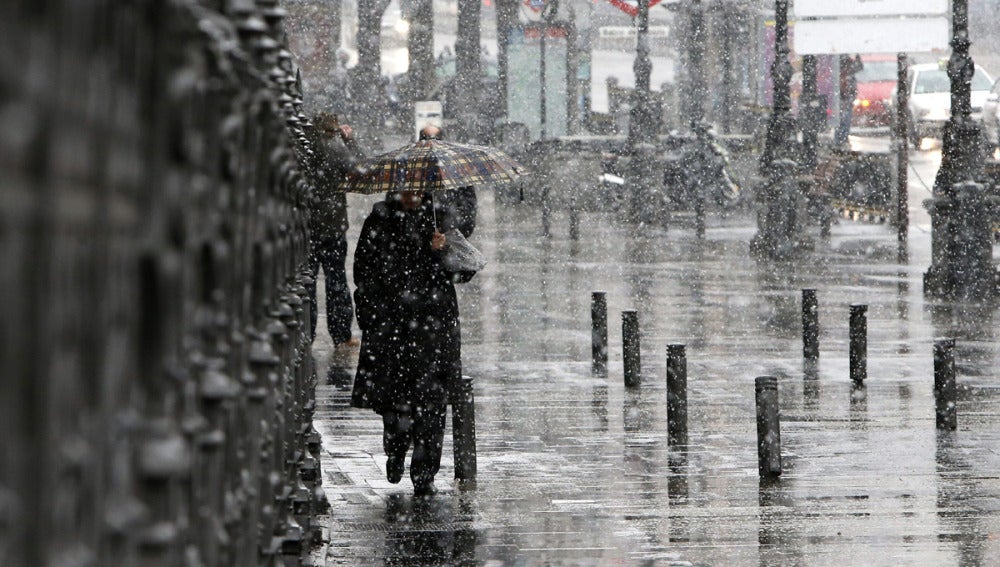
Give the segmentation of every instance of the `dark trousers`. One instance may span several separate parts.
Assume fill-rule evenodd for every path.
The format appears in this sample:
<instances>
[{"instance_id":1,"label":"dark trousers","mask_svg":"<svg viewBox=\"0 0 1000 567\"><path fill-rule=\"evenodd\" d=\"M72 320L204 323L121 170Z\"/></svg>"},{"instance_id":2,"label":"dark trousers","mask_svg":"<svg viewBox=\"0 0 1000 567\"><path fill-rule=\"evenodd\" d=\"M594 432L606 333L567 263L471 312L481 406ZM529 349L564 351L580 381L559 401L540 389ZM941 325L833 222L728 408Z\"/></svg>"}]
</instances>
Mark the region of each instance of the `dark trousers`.
<instances>
[{"instance_id":1,"label":"dark trousers","mask_svg":"<svg viewBox=\"0 0 1000 567\"><path fill-rule=\"evenodd\" d=\"M853 102L854 98L853 96L848 100L842 100L839 114L837 127L834 136L834 141L835 145L843 145L847 143L849 134L851 129L853 113Z\"/></svg>"},{"instance_id":2,"label":"dark trousers","mask_svg":"<svg viewBox=\"0 0 1000 567\"><path fill-rule=\"evenodd\" d=\"M410 412L386 411L383 415L383 444L387 457L401 462L405 457L412 442L413 450L410 466L410 477L415 487L431 483L440 468L446 416L446 406L442 404L431 404L424 406L414 406Z\"/></svg>"},{"instance_id":3,"label":"dark trousers","mask_svg":"<svg viewBox=\"0 0 1000 567\"><path fill-rule=\"evenodd\" d=\"M344 235L326 238L314 238L311 242L311 250L309 258L310 271L314 281L308 288L313 307L311 317L311 332L314 337L318 317L316 295L316 281L320 269L324 270L325 277L327 320L328 330L335 344L346 342L352 337L351 325L354 315L354 309L347 281L345 264L347 253L347 242Z\"/></svg>"}]
</instances>

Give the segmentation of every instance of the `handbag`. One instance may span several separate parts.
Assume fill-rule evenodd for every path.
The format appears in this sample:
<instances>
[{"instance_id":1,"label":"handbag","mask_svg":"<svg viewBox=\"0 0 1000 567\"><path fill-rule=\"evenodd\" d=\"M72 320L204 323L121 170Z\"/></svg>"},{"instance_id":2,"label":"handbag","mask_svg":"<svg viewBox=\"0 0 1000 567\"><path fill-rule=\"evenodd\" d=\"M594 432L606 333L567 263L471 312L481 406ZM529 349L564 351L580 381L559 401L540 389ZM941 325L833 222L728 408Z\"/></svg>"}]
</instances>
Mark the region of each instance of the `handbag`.
<instances>
[{"instance_id":1,"label":"handbag","mask_svg":"<svg viewBox=\"0 0 1000 567\"><path fill-rule=\"evenodd\" d=\"M486 257L466 239L462 233L456 229L449 229L445 234L447 244L442 261L444 268L451 272L477 272L484 268L487 262Z\"/></svg>"}]
</instances>

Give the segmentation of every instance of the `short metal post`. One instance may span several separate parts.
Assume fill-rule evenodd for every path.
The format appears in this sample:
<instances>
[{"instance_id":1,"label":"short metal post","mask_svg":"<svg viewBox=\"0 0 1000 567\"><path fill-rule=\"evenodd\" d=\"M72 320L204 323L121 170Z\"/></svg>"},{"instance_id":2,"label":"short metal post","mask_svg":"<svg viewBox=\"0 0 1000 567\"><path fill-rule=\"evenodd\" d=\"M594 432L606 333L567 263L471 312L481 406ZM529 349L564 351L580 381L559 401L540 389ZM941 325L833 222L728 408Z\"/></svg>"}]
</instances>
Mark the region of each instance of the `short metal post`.
<instances>
[{"instance_id":1,"label":"short metal post","mask_svg":"<svg viewBox=\"0 0 1000 567\"><path fill-rule=\"evenodd\" d=\"M542 236L547 237L551 236L551 221L550 217L551 205L549 198L550 193L548 185L544 185L542 191Z\"/></svg>"},{"instance_id":2,"label":"short metal post","mask_svg":"<svg viewBox=\"0 0 1000 567\"><path fill-rule=\"evenodd\" d=\"M475 405L472 378L463 376L458 389L452 401L452 413L455 478L461 481L475 481L477 474L477 455L475 421Z\"/></svg>"},{"instance_id":3,"label":"short metal post","mask_svg":"<svg viewBox=\"0 0 1000 567\"><path fill-rule=\"evenodd\" d=\"M702 190L698 190L694 201L695 219L695 228L696 238L700 240L705 239L706 229L706 207L704 191Z\"/></svg>"},{"instance_id":4,"label":"short metal post","mask_svg":"<svg viewBox=\"0 0 1000 567\"><path fill-rule=\"evenodd\" d=\"M667 349L667 407L668 429L668 444L672 445L676 444L683 445L687 444L688 436L687 420L688 416L687 407L687 370L685 344L670 344Z\"/></svg>"},{"instance_id":5,"label":"short metal post","mask_svg":"<svg viewBox=\"0 0 1000 567\"><path fill-rule=\"evenodd\" d=\"M901 252L905 251L908 238L909 217L908 172L908 129L907 124L908 98L909 94L907 86L908 62L906 53L897 53L897 98L895 138L897 160L896 165L896 180L897 184L896 219L898 248Z\"/></svg>"},{"instance_id":6,"label":"short metal post","mask_svg":"<svg viewBox=\"0 0 1000 567\"><path fill-rule=\"evenodd\" d=\"M802 289L802 321L803 355L807 361L814 361L819 359L819 337L818 303L815 289Z\"/></svg>"},{"instance_id":7,"label":"short metal post","mask_svg":"<svg viewBox=\"0 0 1000 567\"><path fill-rule=\"evenodd\" d=\"M592 320L592 373L607 373L608 347L607 306L607 291L593 291L592 296L591 312Z\"/></svg>"},{"instance_id":8,"label":"short metal post","mask_svg":"<svg viewBox=\"0 0 1000 567\"><path fill-rule=\"evenodd\" d=\"M780 443L780 425L777 378L773 376L763 376L755 378L755 390L759 476L765 478L780 476L782 471Z\"/></svg>"},{"instance_id":9,"label":"short metal post","mask_svg":"<svg viewBox=\"0 0 1000 567\"><path fill-rule=\"evenodd\" d=\"M850 308L850 348L849 359L851 380L856 383L862 383L867 377L867 305L861 304L852 304Z\"/></svg>"},{"instance_id":10,"label":"short metal post","mask_svg":"<svg viewBox=\"0 0 1000 567\"><path fill-rule=\"evenodd\" d=\"M954 356L955 339L937 339L934 343L933 351L934 369L934 389L936 413L936 429L957 430L957 417L956 398L957 394L956 379L956 368Z\"/></svg>"},{"instance_id":11,"label":"short metal post","mask_svg":"<svg viewBox=\"0 0 1000 567\"><path fill-rule=\"evenodd\" d=\"M638 315L636 310L624 310L622 315L623 350L624 372L624 382L626 387L638 387L640 384L640 354L639 331Z\"/></svg>"}]
</instances>

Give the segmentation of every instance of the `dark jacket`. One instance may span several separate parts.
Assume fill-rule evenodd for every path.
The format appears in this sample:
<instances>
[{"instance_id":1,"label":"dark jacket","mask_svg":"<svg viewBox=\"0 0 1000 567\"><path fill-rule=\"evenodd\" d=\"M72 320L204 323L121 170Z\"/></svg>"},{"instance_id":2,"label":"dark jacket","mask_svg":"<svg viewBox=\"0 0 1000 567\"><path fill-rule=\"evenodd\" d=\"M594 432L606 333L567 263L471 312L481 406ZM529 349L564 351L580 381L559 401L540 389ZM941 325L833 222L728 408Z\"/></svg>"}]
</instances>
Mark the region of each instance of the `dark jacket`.
<instances>
[{"instance_id":1,"label":"dark jacket","mask_svg":"<svg viewBox=\"0 0 1000 567\"><path fill-rule=\"evenodd\" d=\"M448 394L458 383L461 377L460 332L456 292L450 276L441 266L441 253L430 248L434 225L430 200L425 198L423 206L413 211L404 211L396 199L389 198L386 202L376 204L363 226L354 259L355 302L358 322L363 334L358 366L351 402L352 406L372 408L380 414L389 409L404 410L408 407L446 403ZM437 210L439 226L449 222L447 210Z\"/></svg>"},{"instance_id":2,"label":"dark jacket","mask_svg":"<svg viewBox=\"0 0 1000 567\"><path fill-rule=\"evenodd\" d=\"M346 234L348 227L348 220L346 194L340 187L345 175L356 167L363 154L353 139L345 143L340 136L322 136L317 129L310 129L307 134L311 142L313 157L307 171L314 190L310 200L310 233L313 240L321 240Z\"/></svg>"},{"instance_id":3,"label":"dark jacket","mask_svg":"<svg viewBox=\"0 0 1000 567\"><path fill-rule=\"evenodd\" d=\"M860 56L851 57L847 55L841 55L839 60L840 66L839 85L841 98L846 101L847 108L850 108L857 93L857 73L863 70L864 66Z\"/></svg>"},{"instance_id":4,"label":"dark jacket","mask_svg":"<svg viewBox=\"0 0 1000 567\"><path fill-rule=\"evenodd\" d=\"M471 237L475 229L477 217L477 197L474 186L466 186L454 190L444 191L438 198L438 202L452 212L453 224L466 238Z\"/></svg>"}]
</instances>

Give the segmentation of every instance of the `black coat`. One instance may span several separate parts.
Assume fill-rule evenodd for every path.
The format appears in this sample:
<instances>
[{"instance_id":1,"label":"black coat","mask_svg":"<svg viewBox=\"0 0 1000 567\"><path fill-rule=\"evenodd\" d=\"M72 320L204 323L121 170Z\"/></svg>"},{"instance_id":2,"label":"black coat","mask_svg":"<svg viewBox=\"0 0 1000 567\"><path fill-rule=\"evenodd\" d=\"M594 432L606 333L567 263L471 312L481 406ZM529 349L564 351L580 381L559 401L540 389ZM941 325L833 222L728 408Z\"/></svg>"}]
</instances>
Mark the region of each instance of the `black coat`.
<instances>
[{"instance_id":1,"label":"black coat","mask_svg":"<svg viewBox=\"0 0 1000 567\"><path fill-rule=\"evenodd\" d=\"M444 403L461 378L460 332L457 299L451 276L441 265L441 253L432 250L430 244L434 228L430 200L425 198L423 207L407 212L393 199L376 204L363 226L354 258L355 302L358 322L363 334L358 366L351 402L352 406L370 408L381 414L384 410ZM449 222L447 210L437 210L439 227Z\"/></svg>"},{"instance_id":2,"label":"black coat","mask_svg":"<svg viewBox=\"0 0 1000 567\"><path fill-rule=\"evenodd\" d=\"M310 139L313 155L305 169L313 188L309 203L310 216L309 221L310 235L315 242L334 238L343 238L348 229L348 218L346 194L340 186L348 172L356 170L364 154L353 138L345 142L339 135L322 135L316 128L310 127L306 132Z\"/></svg>"},{"instance_id":3,"label":"black coat","mask_svg":"<svg viewBox=\"0 0 1000 567\"><path fill-rule=\"evenodd\" d=\"M477 197L474 186L468 186L442 192L437 202L450 209L454 226L467 238L471 237L475 229L477 217Z\"/></svg>"}]
</instances>

